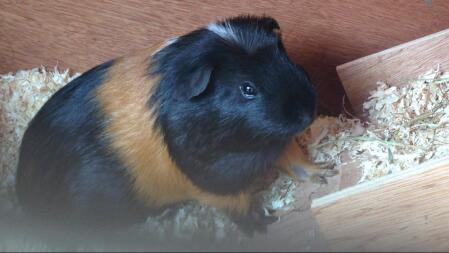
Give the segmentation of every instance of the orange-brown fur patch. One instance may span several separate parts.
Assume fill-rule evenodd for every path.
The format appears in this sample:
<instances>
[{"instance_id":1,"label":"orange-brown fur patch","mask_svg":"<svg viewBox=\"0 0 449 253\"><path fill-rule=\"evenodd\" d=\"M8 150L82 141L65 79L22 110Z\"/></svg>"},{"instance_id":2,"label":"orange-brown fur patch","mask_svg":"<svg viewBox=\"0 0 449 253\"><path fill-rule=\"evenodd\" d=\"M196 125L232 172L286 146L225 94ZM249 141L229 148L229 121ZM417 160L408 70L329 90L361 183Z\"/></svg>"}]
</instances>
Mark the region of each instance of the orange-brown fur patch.
<instances>
[{"instance_id":1,"label":"orange-brown fur patch","mask_svg":"<svg viewBox=\"0 0 449 253\"><path fill-rule=\"evenodd\" d=\"M287 174L289 176L298 181L302 181L296 173L292 171L292 166L298 166L302 168L311 175L318 173L319 174L323 172L323 171L320 167L309 160L306 155L300 147L298 143L296 138L293 139L289 144L283 154L279 160L279 166L280 170Z\"/></svg>"},{"instance_id":2,"label":"orange-brown fur patch","mask_svg":"<svg viewBox=\"0 0 449 253\"><path fill-rule=\"evenodd\" d=\"M230 212L247 213L251 203L250 194L245 192L237 195L221 196L205 192L196 187L176 166L170 157L162 135L153 129L154 117L147 103L153 91L154 86L158 81L158 77L149 77L148 72L148 65L153 53L164 44L160 44L154 47L134 53L118 59L110 69L104 82L97 92L97 97L102 109L108 120L105 134L112 140L112 147L129 170L130 174L134 180L133 187L139 198L143 200L149 207L158 208L166 205L189 200L197 200L206 204L220 208Z\"/></svg>"}]
</instances>

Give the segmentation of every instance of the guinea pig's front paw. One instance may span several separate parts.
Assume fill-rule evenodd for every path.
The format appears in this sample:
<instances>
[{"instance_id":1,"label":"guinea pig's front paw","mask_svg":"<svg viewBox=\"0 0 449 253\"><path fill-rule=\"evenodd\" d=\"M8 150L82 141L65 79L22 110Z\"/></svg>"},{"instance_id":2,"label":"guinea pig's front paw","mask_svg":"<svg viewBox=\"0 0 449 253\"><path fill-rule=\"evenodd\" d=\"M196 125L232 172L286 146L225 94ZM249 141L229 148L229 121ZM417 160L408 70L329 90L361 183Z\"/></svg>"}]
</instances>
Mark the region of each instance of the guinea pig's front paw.
<instances>
[{"instance_id":1,"label":"guinea pig's front paw","mask_svg":"<svg viewBox=\"0 0 449 253\"><path fill-rule=\"evenodd\" d=\"M328 183L328 182L327 178L332 177L339 174L338 171L334 170L329 170L322 174L315 174L311 176L310 177L310 182L315 183L313 184L327 185Z\"/></svg>"},{"instance_id":2,"label":"guinea pig's front paw","mask_svg":"<svg viewBox=\"0 0 449 253\"><path fill-rule=\"evenodd\" d=\"M333 169L334 165L333 163L326 162L324 163L316 163L305 166L293 166L292 170L297 177L302 181L309 181L316 184L328 184L327 178L335 176L339 174L338 170Z\"/></svg>"},{"instance_id":3,"label":"guinea pig's front paw","mask_svg":"<svg viewBox=\"0 0 449 253\"><path fill-rule=\"evenodd\" d=\"M256 208L249 211L246 215L233 217L233 220L237 226L243 233L249 237L253 237L255 232L262 233L266 233L268 225L272 224L280 219L278 217L274 216L269 212L262 208Z\"/></svg>"},{"instance_id":4,"label":"guinea pig's front paw","mask_svg":"<svg viewBox=\"0 0 449 253\"><path fill-rule=\"evenodd\" d=\"M334 170L332 169L336 166L335 165L333 161L327 161L323 162L316 162L313 164L317 166L317 169L322 170Z\"/></svg>"}]
</instances>

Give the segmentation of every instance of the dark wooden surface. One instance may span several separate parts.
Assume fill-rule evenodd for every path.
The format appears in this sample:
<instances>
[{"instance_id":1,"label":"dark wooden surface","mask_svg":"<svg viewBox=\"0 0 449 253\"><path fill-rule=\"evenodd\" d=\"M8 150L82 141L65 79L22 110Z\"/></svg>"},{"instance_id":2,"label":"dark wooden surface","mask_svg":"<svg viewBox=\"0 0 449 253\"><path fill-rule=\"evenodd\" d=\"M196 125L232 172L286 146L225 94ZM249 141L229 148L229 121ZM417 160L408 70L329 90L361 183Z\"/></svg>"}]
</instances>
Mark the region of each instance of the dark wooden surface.
<instances>
[{"instance_id":1,"label":"dark wooden surface","mask_svg":"<svg viewBox=\"0 0 449 253\"><path fill-rule=\"evenodd\" d=\"M77 71L83 71L106 60L123 54L130 50L144 47L162 39L187 32L217 18L244 13L260 14L265 13L278 19L281 25L287 49L294 61L303 65L310 73L319 90L321 112L339 113L344 92L336 73L335 67L346 62L449 27L449 1L441 0L428 1L422 0L366 0L286 1L221 0L201 1L190 0L184 1L167 0L157 1L116 0L112 1L88 0L73 1L69 0L60 0L20 1L0 0L0 73L43 65L51 66L58 63L61 67L69 67Z\"/></svg>"}]
</instances>

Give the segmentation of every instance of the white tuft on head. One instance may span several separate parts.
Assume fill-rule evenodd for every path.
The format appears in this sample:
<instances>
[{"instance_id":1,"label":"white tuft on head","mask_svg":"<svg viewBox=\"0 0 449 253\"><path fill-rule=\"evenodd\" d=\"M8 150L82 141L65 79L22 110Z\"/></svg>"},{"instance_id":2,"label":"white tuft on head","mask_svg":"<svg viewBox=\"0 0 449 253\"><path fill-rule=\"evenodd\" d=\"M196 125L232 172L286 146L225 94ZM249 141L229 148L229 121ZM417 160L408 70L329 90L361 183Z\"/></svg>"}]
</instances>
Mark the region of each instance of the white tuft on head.
<instances>
[{"instance_id":1,"label":"white tuft on head","mask_svg":"<svg viewBox=\"0 0 449 253\"><path fill-rule=\"evenodd\" d=\"M237 41L239 40L237 34L237 33L233 28L228 22L225 22L221 24L214 23L210 23L207 28L209 30L215 33L224 39Z\"/></svg>"},{"instance_id":2,"label":"white tuft on head","mask_svg":"<svg viewBox=\"0 0 449 253\"><path fill-rule=\"evenodd\" d=\"M170 38L163 43L159 48L155 50L152 54L153 55L157 54L158 52L170 45L174 43L178 40L179 37L173 37L171 38Z\"/></svg>"},{"instance_id":3,"label":"white tuft on head","mask_svg":"<svg viewBox=\"0 0 449 253\"><path fill-rule=\"evenodd\" d=\"M254 18L253 19L247 18L247 20L243 19L230 19L220 22L215 22L211 23L207 26L207 30L211 31L223 39L233 43L250 53L257 51L259 49L271 44L276 45L279 37L276 37L274 32L268 30L269 28L264 26L264 23Z\"/></svg>"},{"instance_id":4,"label":"white tuft on head","mask_svg":"<svg viewBox=\"0 0 449 253\"><path fill-rule=\"evenodd\" d=\"M165 42L164 46L168 46L174 43L178 40L179 37L177 36L170 38Z\"/></svg>"}]
</instances>

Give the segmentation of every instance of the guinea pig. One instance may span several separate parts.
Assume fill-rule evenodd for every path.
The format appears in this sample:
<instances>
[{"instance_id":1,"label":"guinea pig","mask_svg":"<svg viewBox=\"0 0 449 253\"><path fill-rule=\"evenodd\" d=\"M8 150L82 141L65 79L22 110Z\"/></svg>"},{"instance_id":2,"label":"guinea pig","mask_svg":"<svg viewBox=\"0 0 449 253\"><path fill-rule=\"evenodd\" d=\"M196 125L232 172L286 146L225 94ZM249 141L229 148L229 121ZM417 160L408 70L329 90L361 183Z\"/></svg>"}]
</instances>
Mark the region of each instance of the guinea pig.
<instances>
[{"instance_id":1,"label":"guinea pig","mask_svg":"<svg viewBox=\"0 0 449 253\"><path fill-rule=\"evenodd\" d=\"M195 200L223 210L244 227L255 229L267 223L254 199L253 184L279 165L293 176L298 166L312 173L321 173L313 164L304 165L304 159L292 153L290 147L296 136L309 126L315 117L316 95L314 88L305 70L290 60L282 43L279 24L275 19L265 16L239 16L212 23L184 35L96 66L75 79L55 93L38 112L29 124L21 144L16 183L18 199L25 212L39 219L96 226L132 224L144 220L148 215L174 204Z\"/></svg>"}]
</instances>

